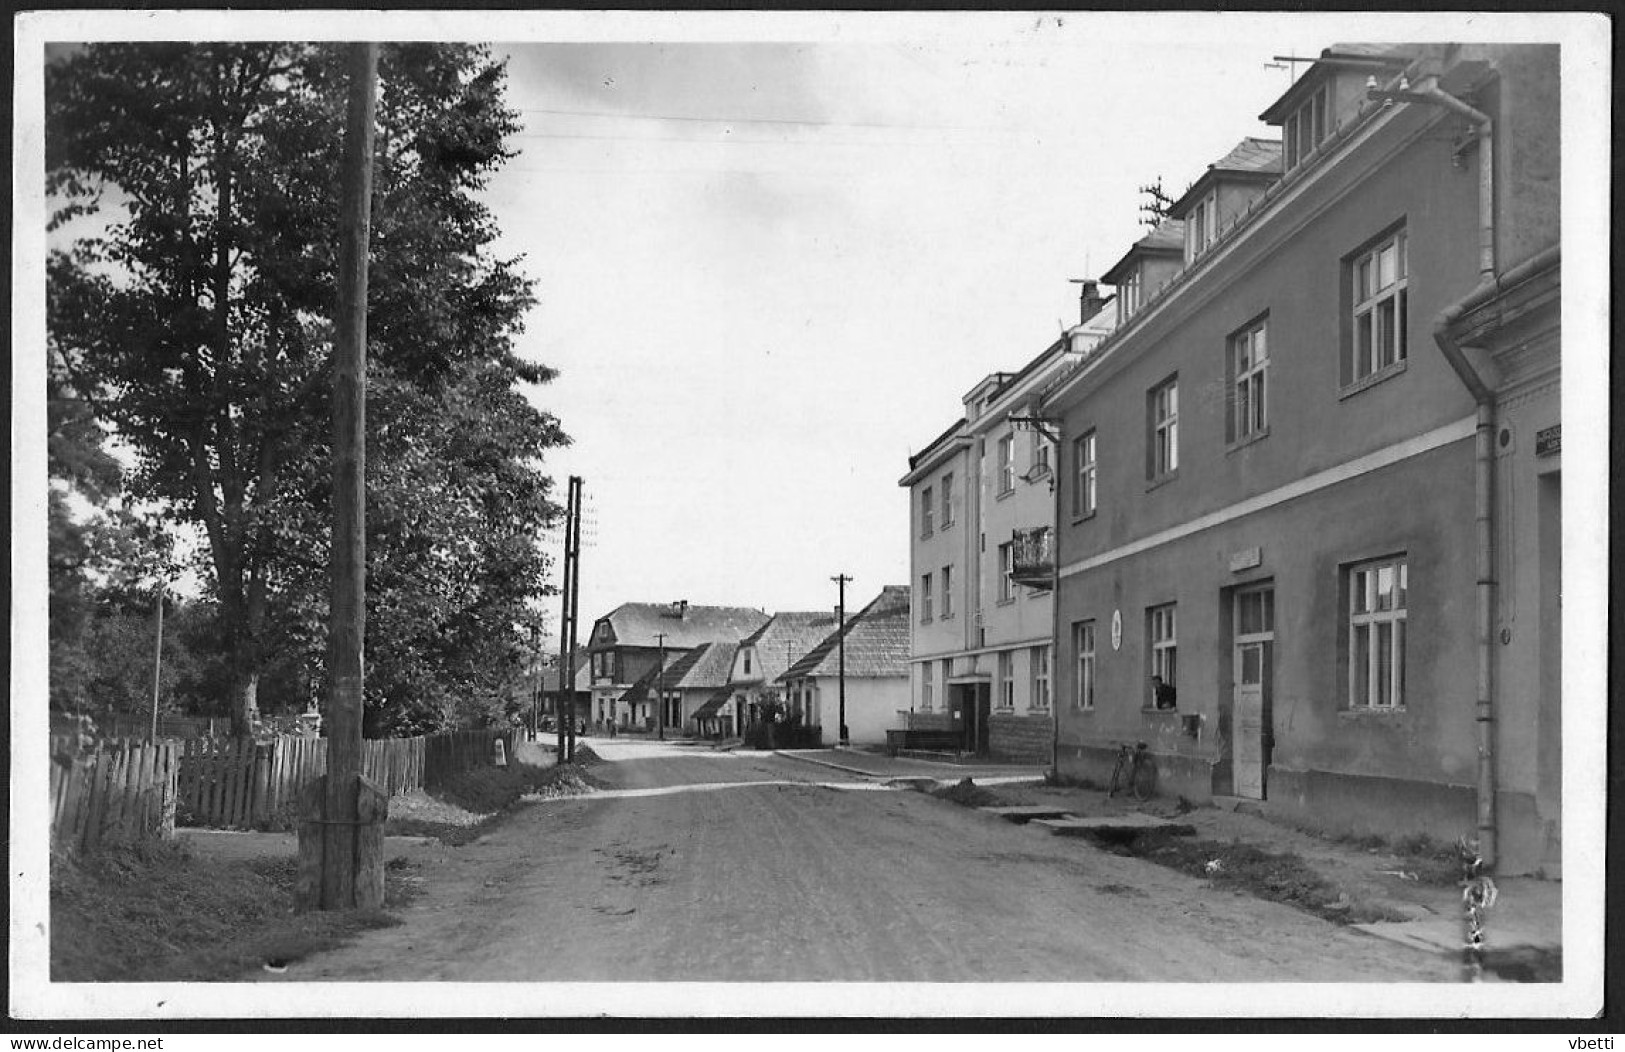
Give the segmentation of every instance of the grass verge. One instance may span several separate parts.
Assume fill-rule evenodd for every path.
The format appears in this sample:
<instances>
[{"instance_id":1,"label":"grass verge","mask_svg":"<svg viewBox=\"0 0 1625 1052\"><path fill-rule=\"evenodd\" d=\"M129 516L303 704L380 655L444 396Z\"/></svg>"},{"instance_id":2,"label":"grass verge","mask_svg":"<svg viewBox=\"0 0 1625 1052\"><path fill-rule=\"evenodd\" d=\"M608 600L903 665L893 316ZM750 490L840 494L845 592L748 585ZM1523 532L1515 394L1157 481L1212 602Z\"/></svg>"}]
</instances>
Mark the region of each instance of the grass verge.
<instances>
[{"instance_id":1,"label":"grass verge","mask_svg":"<svg viewBox=\"0 0 1625 1052\"><path fill-rule=\"evenodd\" d=\"M195 857L177 843L150 842L132 846L114 846L89 859L53 858L51 886L51 974L54 982L234 981L258 972L267 962L285 964L339 944L361 931L400 923L386 911L295 911L294 904L295 859L223 862ZM415 889L409 866L389 865L385 870L386 910L407 902Z\"/></svg>"},{"instance_id":2,"label":"grass verge","mask_svg":"<svg viewBox=\"0 0 1625 1052\"><path fill-rule=\"evenodd\" d=\"M478 767L452 776L428 792L398 797L391 801L390 816L385 825L386 835L433 837L453 846L469 843L485 833L492 822L522 797L536 795L547 797L578 795L595 787L582 762L546 767L514 762L505 767ZM577 754L587 753L589 764L599 759L588 750L580 749Z\"/></svg>"}]
</instances>

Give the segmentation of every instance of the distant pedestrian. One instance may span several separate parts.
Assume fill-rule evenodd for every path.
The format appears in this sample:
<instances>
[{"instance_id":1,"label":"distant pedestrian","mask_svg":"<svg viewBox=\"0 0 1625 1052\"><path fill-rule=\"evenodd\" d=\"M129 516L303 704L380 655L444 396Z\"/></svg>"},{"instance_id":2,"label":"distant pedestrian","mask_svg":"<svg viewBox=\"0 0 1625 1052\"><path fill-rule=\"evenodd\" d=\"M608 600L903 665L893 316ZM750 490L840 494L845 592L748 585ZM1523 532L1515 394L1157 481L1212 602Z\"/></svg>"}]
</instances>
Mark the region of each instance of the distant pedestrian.
<instances>
[{"instance_id":1,"label":"distant pedestrian","mask_svg":"<svg viewBox=\"0 0 1625 1052\"><path fill-rule=\"evenodd\" d=\"M1172 684L1165 683L1159 675L1153 675L1151 679L1153 699L1155 708L1159 710L1171 710L1176 708L1176 690Z\"/></svg>"}]
</instances>

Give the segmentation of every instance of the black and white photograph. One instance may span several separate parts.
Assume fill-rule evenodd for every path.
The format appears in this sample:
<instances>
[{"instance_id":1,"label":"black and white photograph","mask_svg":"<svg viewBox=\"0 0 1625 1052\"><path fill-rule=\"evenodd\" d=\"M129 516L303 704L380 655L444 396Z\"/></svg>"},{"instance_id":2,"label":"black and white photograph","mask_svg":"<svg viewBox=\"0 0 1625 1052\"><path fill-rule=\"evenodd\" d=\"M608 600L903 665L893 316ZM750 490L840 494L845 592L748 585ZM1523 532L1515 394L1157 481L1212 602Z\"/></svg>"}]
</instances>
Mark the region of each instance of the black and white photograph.
<instances>
[{"instance_id":1,"label":"black and white photograph","mask_svg":"<svg viewBox=\"0 0 1625 1052\"><path fill-rule=\"evenodd\" d=\"M13 88L10 1011L17 1020L538 1019L1550 1019L1602 1012L1607 723L1610 32L1602 14L1000 11L448 11L37 11L16 16Z\"/></svg>"}]
</instances>

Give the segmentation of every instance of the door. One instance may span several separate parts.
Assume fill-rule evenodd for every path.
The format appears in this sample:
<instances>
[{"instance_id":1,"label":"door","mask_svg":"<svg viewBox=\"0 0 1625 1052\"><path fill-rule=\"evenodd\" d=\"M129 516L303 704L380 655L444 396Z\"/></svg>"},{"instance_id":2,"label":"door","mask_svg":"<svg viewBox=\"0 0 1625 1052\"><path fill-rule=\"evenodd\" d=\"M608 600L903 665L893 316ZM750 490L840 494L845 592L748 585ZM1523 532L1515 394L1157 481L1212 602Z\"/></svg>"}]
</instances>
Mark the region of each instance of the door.
<instances>
[{"instance_id":1,"label":"door","mask_svg":"<svg viewBox=\"0 0 1625 1052\"><path fill-rule=\"evenodd\" d=\"M1263 800L1266 796L1266 774L1273 740L1270 697L1273 642L1273 590L1266 588L1237 593L1234 625L1236 641L1233 653L1233 682L1232 751L1234 791L1238 797Z\"/></svg>"}]
</instances>

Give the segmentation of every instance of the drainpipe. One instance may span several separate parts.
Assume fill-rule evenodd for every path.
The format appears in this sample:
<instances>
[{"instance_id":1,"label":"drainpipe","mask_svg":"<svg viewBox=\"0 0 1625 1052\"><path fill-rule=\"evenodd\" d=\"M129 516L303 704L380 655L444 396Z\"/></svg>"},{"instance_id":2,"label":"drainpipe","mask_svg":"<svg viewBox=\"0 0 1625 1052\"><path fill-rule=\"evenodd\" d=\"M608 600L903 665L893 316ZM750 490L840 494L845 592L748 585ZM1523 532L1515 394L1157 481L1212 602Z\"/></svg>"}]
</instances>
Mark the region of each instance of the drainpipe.
<instances>
[{"instance_id":1,"label":"drainpipe","mask_svg":"<svg viewBox=\"0 0 1625 1052\"><path fill-rule=\"evenodd\" d=\"M1495 603L1493 442L1496 430L1495 384L1476 368L1449 330L1469 309L1488 300L1503 287L1496 274L1493 186L1493 122L1489 116L1438 88L1434 77L1413 90L1403 74L1397 80L1397 89L1377 89L1374 78L1368 80L1367 97L1384 101L1416 102L1439 106L1467 119L1477 130L1479 149L1479 286L1437 316L1433 330L1434 342L1477 402L1475 445L1475 524L1477 636L1477 695L1475 709L1477 749L1477 827L1479 851L1486 870L1493 868L1496 858L1493 643Z\"/></svg>"}]
</instances>

